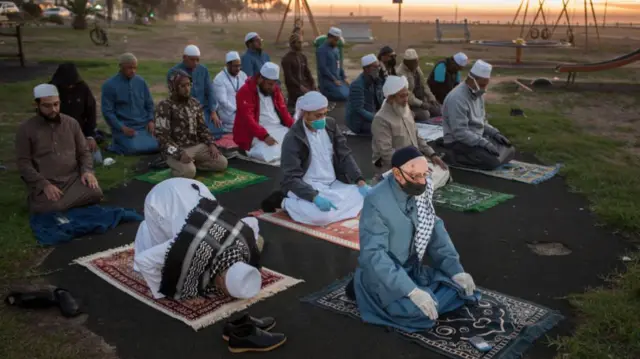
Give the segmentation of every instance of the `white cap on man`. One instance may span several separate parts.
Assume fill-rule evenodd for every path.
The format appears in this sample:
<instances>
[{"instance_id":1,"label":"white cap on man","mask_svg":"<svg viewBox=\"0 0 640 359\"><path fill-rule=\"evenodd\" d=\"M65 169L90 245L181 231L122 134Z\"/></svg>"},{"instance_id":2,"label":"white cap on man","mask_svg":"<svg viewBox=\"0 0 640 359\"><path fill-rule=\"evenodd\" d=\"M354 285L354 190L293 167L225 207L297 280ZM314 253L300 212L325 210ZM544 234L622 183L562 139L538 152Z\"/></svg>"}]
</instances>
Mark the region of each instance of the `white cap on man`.
<instances>
[{"instance_id":1,"label":"white cap on man","mask_svg":"<svg viewBox=\"0 0 640 359\"><path fill-rule=\"evenodd\" d=\"M227 53L225 57L225 63L228 63L232 61L239 60L241 59L239 53L236 51L231 51Z\"/></svg>"},{"instance_id":2,"label":"white cap on man","mask_svg":"<svg viewBox=\"0 0 640 359\"><path fill-rule=\"evenodd\" d=\"M262 277L259 270L243 262L236 262L230 267L228 269L225 276L225 287L230 296L241 299L248 299L256 296L260 291L262 284Z\"/></svg>"},{"instance_id":3,"label":"white cap on man","mask_svg":"<svg viewBox=\"0 0 640 359\"><path fill-rule=\"evenodd\" d=\"M311 112L316 111L328 107L328 99L324 95L317 91L310 91L305 94L297 99L295 108L295 112L294 116L295 120L299 120L301 117L303 111Z\"/></svg>"},{"instance_id":4,"label":"white cap on man","mask_svg":"<svg viewBox=\"0 0 640 359\"><path fill-rule=\"evenodd\" d=\"M45 97L59 96L58 90L56 86L51 84L42 84L35 86L33 90L34 99L39 99Z\"/></svg>"},{"instance_id":5,"label":"white cap on man","mask_svg":"<svg viewBox=\"0 0 640 359\"><path fill-rule=\"evenodd\" d=\"M245 43L254 39L255 38L259 38L259 37L258 33L254 32L250 32L246 34L244 41Z\"/></svg>"},{"instance_id":6,"label":"white cap on man","mask_svg":"<svg viewBox=\"0 0 640 359\"><path fill-rule=\"evenodd\" d=\"M397 76L391 75L387 77L383 86L383 94L385 98L396 94L405 88L408 88L408 79L404 76Z\"/></svg>"},{"instance_id":7,"label":"white cap on man","mask_svg":"<svg viewBox=\"0 0 640 359\"><path fill-rule=\"evenodd\" d=\"M187 45L184 50L183 55L193 57L199 57L201 54L199 48L195 45Z\"/></svg>"},{"instance_id":8,"label":"white cap on man","mask_svg":"<svg viewBox=\"0 0 640 359\"><path fill-rule=\"evenodd\" d=\"M465 67L468 63L468 59L467 55L462 52L461 52L454 54L453 58L456 63L457 64L462 67Z\"/></svg>"},{"instance_id":9,"label":"white cap on man","mask_svg":"<svg viewBox=\"0 0 640 359\"><path fill-rule=\"evenodd\" d=\"M342 36L342 30L336 27L331 27L328 32L328 34L336 37L341 38Z\"/></svg>"},{"instance_id":10,"label":"white cap on man","mask_svg":"<svg viewBox=\"0 0 640 359\"><path fill-rule=\"evenodd\" d=\"M418 58L419 58L416 50L411 48L410 48L406 50L404 54L404 59L407 60L418 60Z\"/></svg>"},{"instance_id":11,"label":"white cap on man","mask_svg":"<svg viewBox=\"0 0 640 359\"><path fill-rule=\"evenodd\" d=\"M476 77L484 78L489 79L491 76L492 69L492 65L491 65L486 62L482 60L477 60L474 64L470 71L471 74Z\"/></svg>"},{"instance_id":12,"label":"white cap on man","mask_svg":"<svg viewBox=\"0 0 640 359\"><path fill-rule=\"evenodd\" d=\"M260 73L263 77L268 79L271 80L277 80L279 79L280 67L276 64L272 62L266 62L262 67L260 71Z\"/></svg>"},{"instance_id":13,"label":"white cap on man","mask_svg":"<svg viewBox=\"0 0 640 359\"><path fill-rule=\"evenodd\" d=\"M369 54L364 56L361 58L361 66L364 67L368 66L377 62L379 62L378 61L377 57L373 54Z\"/></svg>"}]
</instances>

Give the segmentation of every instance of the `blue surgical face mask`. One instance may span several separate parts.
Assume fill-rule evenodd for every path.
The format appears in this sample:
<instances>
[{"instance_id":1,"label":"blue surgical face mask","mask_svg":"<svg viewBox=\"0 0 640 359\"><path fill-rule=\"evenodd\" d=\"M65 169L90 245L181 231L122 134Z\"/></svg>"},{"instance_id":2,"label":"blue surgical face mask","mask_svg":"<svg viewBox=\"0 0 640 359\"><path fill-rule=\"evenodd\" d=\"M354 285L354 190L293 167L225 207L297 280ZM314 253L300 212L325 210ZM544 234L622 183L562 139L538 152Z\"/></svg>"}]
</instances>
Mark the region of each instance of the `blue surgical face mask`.
<instances>
[{"instance_id":1,"label":"blue surgical face mask","mask_svg":"<svg viewBox=\"0 0 640 359\"><path fill-rule=\"evenodd\" d=\"M326 118L322 118L322 119L315 120L311 122L311 127L316 130L321 130L325 128L326 124Z\"/></svg>"},{"instance_id":2,"label":"blue surgical face mask","mask_svg":"<svg viewBox=\"0 0 640 359\"><path fill-rule=\"evenodd\" d=\"M476 80L473 76L469 76L473 81L476 87L476 89L471 89L471 91L474 95L478 97L482 97L486 92L486 90L485 89L481 89Z\"/></svg>"}]
</instances>

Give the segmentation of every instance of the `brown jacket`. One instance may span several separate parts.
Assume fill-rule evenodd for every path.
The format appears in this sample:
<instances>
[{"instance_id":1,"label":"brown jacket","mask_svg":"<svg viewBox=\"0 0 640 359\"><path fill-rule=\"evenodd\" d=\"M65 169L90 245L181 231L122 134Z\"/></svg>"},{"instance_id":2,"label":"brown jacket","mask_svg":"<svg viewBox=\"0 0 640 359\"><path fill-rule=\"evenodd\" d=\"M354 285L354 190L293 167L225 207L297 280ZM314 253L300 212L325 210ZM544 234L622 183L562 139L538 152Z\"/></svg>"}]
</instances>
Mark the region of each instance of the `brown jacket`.
<instances>
[{"instance_id":1,"label":"brown jacket","mask_svg":"<svg viewBox=\"0 0 640 359\"><path fill-rule=\"evenodd\" d=\"M301 52L297 52L292 50L287 53L282 59L281 63L284 73L289 105L295 105L296 99L304 94L300 87L303 86L310 90L315 89L316 85L308 64L307 59L305 54Z\"/></svg>"},{"instance_id":2,"label":"brown jacket","mask_svg":"<svg viewBox=\"0 0 640 359\"><path fill-rule=\"evenodd\" d=\"M374 118L371 129L372 135L372 161L374 165L374 173L381 174L391 169L391 159L395 150L412 145L418 148L421 152L427 156L433 155L434 151L418 134L413 115L409 107L406 107L403 114L398 113L389 103L385 102Z\"/></svg>"},{"instance_id":3,"label":"brown jacket","mask_svg":"<svg viewBox=\"0 0 640 359\"><path fill-rule=\"evenodd\" d=\"M423 87L423 90L425 94L425 98L417 98L414 93L416 82L415 78L415 74L402 62L397 68L397 72L398 76L405 76L407 79L409 86L408 85L409 93L409 105L413 107L417 107L421 106L425 102L433 102L437 103L437 101L426 82L425 77L420 67L417 68L418 78Z\"/></svg>"},{"instance_id":4,"label":"brown jacket","mask_svg":"<svg viewBox=\"0 0 640 359\"><path fill-rule=\"evenodd\" d=\"M76 120L64 114L60 114L60 122L49 121L37 115L21 123L17 131L15 144L18 169L23 180L31 191L42 191L46 185L51 184L58 186L63 186L77 179L82 173L93 171L92 155L88 149L85 138L80 126Z\"/></svg>"}]
</instances>

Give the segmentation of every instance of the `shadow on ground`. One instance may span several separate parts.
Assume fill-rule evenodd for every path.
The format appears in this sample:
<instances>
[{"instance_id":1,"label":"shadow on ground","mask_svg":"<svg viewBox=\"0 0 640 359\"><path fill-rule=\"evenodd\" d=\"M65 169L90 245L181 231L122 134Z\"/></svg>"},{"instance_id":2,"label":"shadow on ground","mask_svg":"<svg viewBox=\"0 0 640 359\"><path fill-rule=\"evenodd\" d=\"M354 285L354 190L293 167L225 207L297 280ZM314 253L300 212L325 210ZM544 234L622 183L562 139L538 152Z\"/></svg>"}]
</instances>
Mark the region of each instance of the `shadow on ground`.
<instances>
[{"instance_id":1,"label":"shadow on ground","mask_svg":"<svg viewBox=\"0 0 640 359\"><path fill-rule=\"evenodd\" d=\"M473 275L478 285L560 310L568 318L547 335L554 336L568 333L573 323L571 309L565 296L602 283L598 276L618 266L618 256L627 249L623 240L604 228L598 227L585 199L569 192L562 178L557 177L539 185L530 185L454 170L453 177L456 182L516 195L515 198L485 212L469 214L437 209L438 215L442 217L461 256L465 269ZM356 264L358 252L261 221L261 232L267 242L263 259L266 267L306 281L253 306L249 310L255 316L274 315L278 321L276 330L286 333L289 339L286 345L271 353L264 354L264 358L363 358L437 358L441 356L376 327L302 303L298 298L321 289L351 272ZM221 322L196 332L183 323L157 311L112 286L81 266L68 264L76 258L130 243L134 240L137 224L125 224L106 234L82 239L57 248L42 265L48 269L64 268L51 278L55 284L69 289L81 300L89 317L87 323L88 328L116 347L121 358L126 359L193 357L203 358L228 357L226 345L221 339ZM238 213L246 213L259 207L260 202L277 184L279 169L232 159L229 163L231 167L266 175L270 181L216 196L226 207ZM152 185L135 180L109 193L109 202L142 210L144 199ZM359 164L367 176L371 176L370 138L350 137L348 141ZM533 253L527 242L562 242L572 253L564 256L541 256ZM550 358L555 354L541 338L527 354L527 358ZM343 110L339 107L332 112L340 119Z\"/></svg>"}]
</instances>

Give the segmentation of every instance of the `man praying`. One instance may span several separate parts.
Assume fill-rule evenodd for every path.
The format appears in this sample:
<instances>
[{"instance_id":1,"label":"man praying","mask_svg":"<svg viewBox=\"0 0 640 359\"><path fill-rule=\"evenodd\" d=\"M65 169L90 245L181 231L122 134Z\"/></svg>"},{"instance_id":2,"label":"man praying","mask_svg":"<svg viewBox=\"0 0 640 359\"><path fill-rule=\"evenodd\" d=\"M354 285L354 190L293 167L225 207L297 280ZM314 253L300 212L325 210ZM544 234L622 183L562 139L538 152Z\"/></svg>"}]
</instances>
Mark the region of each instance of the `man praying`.
<instances>
[{"instance_id":1,"label":"man praying","mask_svg":"<svg viewBox=\"0 0 640 359\"><path fill-rule=\"evenodd\" d=\"M282 147L281 167L283 172L283 178L281 182L281 193L286 197L282 202L282 206L294 221L311 225L324 226L328 224L357 216L361 210L364 197L370 188L366 183L363 176L354 159L343 135L332 118L327 117L328 100L320 92L312 91L299 98L296 108L296 121L284 139Z\"/></svg>"},{"instance_id":2,"label":"man praying","mask_svg":"<svg viewBox=\"0 0 640 359\"><path fill-rule=\"evenodd\" d=\"M373 188L365 199L359 225L360 252L353 280L347 285L346 295L356 300L362 320L368 323L396 328L408 332L416 332L428 329L434 326L439 315L452 311L470 302L476 302L481 298L472 278L461 265L459 255L440 218L436 216L432 201L433 188L428 161L417 148L411 146L396 150L392 158L393 173ZM430 266L422 264L425 259Z\"/></svg>"},{"instance_id":3,"label":"man praying","mask_svg":"<svg viewBox=\"0 0 640 359\"><path fill-rule=\"evenodd\" d=\"M461 81L460 71L468 64L468 58L464 53L460 52L439 62L438 61L430 74L427 82L430 89L440 104L443 104L447 94L453 90Z\"/></svg>"},{"instance_id":4,"label":"man praying","mask_svg":"<svg viewBox=\"0 0 640 359\"><path fill-rule=\"evenodd\" d=\"M145 198L144 209L145 219L139 226L134 243L134 269L143 276L153 296L157 299L166 297L177 300L188 299L220 292L235 298L246 299L256 296L261 288L260 260L261 240L257 219L250 217L242 218L222 207L204 184L194 180L181 178L173 178L161 182L152 188Z\"/></svg>"},{"instance_id":5,"label":"man praying","mask_svg":"<svg viewBox=\"0 0 640 359\"><path fill-rule=\"evenodd\" d=\"M419 58L415 49L407 49L404 54L403 62L398 68L398 76L404 76L408 80L409 100L409 105L411 109L415 114L415 121L423 123L427 122L432 117L441 116L441 105L436 98L427 85L424 75L419 65Z\"/></svg>"},{"instance_id":6,"label":"man praying","mask_svg":"<svg viewBox=\"0 0 640 359\"><path fill-rule=\"evenodd\" d=\"M255 32L249 32L245 37L244 41L247 49L243 55L241 60L242 70L247 76L251 77L259 73L262 67L265 63L270 62L270 56L263 51L262 45L263 45L261 37Z\"/></svg>"},{"instance_id":7,"label":"man praying","mask_svg":"<svg viewBox=\"0 0 640 359\"><path fill-rule=\"evenodd\" d=\"M163 155L174 177L195 178L197 170L223 172L227 167L227 159L223 156L215 145L213 137L207 129L200 104L195 98L190 95L192 86L190 75L181 70L175 70L170 77L168 82L169 88L169 98L160 102L156 108L155 121L156 133Z\"/></svg>"},{"instance_id":8,"label":"man praying","mask_svg":"<svg viewBox=\"0 0 640 359\"><path fill-rule=\"evenodd\" d=\"M434 150L419 136L409 104L410 94L407 79L403 76L389 76L383 87L383 93L386 99L381 108L376 114L371 127L372 137L372 160L374 167L374 183L381 181L383 174L392 169L392 155L396 149L412 146L418 148L421 153L443 171L448 171L447 167Z\"/></svg>"},{"instance_id":9,"label":"man praying","mask_svg":"<svg viewBox=\"0 0 640 359\"><path fill-rule=\"evenodd\" d=\"M225 61L225 66L222 71L216 75L213 81L214 94L218 104L218 114L222 124L222 130L227 133L232 133L237 109L236 104L236 96L241 86L243 86L247 79L247 75L241 70L241 62L239 53L235 51L231 51L226 54Z\"/></svg>"},{"instance_id":10,"label":"man praying","mask_svg":"<svg viewBox=\"0 0 640 359\"><path fill-rule=\"evenodd\" d=\"M234 123L233 132L234 140L240 149L247 152L249 156L265 162L272 162L279 161L281 153L280 145L285 135L293 124L293 120L287 109L283 95L277 83L280 70L279 66L268 61L262 67L259 73L248 79L240 89L236 97L237 105L237 111Z\"/></svg>"},{"instance_id":11,"label":"man praying","mask_svg":"<svg viewBox=\"0 0 640 359\"><path fill-rule=\"evenodd\" d=\"M36 115L20 124L17 131L15 142L16 161L21 178L27 186L29 212L34 213L60 212L76 207L99 203L103 195L93 171L92 155L87 146L85 137L79 124L76 120L60 112L60 100L57 88L51 84L41 84L34 88L33 93L35 101Z\"/></svg>"},{"instance_id":12,"label":"man praying","mask_svg":"<svg viewBox=\"0 0 640 359\"><path fill-rule=\"evenodd\" d=\"M381 48L378 54L378 59L380 64L379 77L383 84L389 75L396 75L396 54L394 50L389 46L385 46Z\"/></svg>"},{"instance_id":13,"label":"man praying","mask_svg":"<svg viewBox=\"0 0 640 359\"><path fill-rule=\"evenodd\" d=\"M209 73L208 68L200 63L200 49L194 45L187 45L183 52L182 62L170 69L167 75L168 82L173 72L180 69L190 75L192 84L191 95L199 102L204 113L204 120L209 130L215 136L220 136L223 132L222 125L216 112L217 108L217 104L212 85Z\"/></svg>"},{"instance_id":14,"label":"man praying","mask_svg":"<svg viewBox=\"0 0 640 359\"><path fill-rule=\"evenodd\" d=\"M308 92L316 89L315 81L308 65L307 59L306 55L302 52L302 36L298 33L293 33L290 38L289 44L291 49L282 59L281 64L284 71L285 83L287 87L288 102L287 105L290 109L295 109L295 105L298 98Z\"/></svg>"},{"instance_id":15,"label":"man praying","mask_svg":"<svg viewBox=\"0 0 640 359\"><path fill-rule=\"evenodd\" d=\"M327 39L316 49L316 56L318 79L320 92L327 97L329 101L333 101L342 102L346 101L349 94L349 85L346 79L345 72L341 64L339 52L337 48L339 42L342 36L342 32L339 28L331 27L327 35Z\"/></svg>"},{"instance_id":16,"label":"man praying","mask_svg":"<svg viewBox=\"0 0 640 359\"><path fill-rule=\"evenodd\" d=\"M371 135L371 124L375 114L380 108L383 102L382 83L379 79L379 74L380 65L378 60L374 54L369 54L361 58L361 63L363 71L350 86L348 100L346 108L346 124L349 129L356 134L367 135Z\"/></svg>"},{"instance_id":17,"label":"man praying","mask_svg":"<svg viewBox=\"0 0 640 359\"><path fill-rule=\"evenodd\" d=\"M136 74L138 62L135 56L129 52L119 56L119 73L108 80L102 85L101 107L104 118L112 133L112 142L107 150L120 154L129 155L151 153L157 152L159 148L155 135L154 120L154 106L152 97L146 81Z\"/></svg>"},{"instance_id":18,"label":"man praying","mask_svg":"<svg viewBox=\"0 0 640 359\"><path fill-rule=\"evenodd\" d=\"M445 148L449 153L443 158L451 165L474 168L482 170L492 170L512 160L515 155L515 150L510 141L495 128L489 124L486 118L484 95L489 84L492 69L491 65L481 60L476 60L466 80L449 93L443 106L443 140Z\"/></svg>"}]
</instances>

